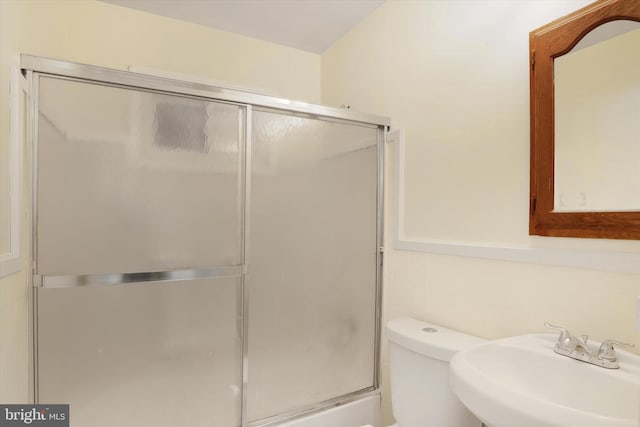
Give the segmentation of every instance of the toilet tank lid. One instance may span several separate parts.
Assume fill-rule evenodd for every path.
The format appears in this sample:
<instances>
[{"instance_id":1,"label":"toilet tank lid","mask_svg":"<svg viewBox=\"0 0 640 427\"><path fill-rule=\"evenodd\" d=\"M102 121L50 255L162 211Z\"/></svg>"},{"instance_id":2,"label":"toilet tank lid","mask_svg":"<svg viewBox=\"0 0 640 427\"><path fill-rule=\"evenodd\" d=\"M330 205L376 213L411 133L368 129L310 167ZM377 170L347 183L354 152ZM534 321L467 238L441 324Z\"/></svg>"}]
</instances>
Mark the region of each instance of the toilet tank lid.
<instances>
[{"instance_id":1,"label":"toilet tank lid","mask_svg":"<svg viewBox=\"0 0 640 427\"><path fill-rule=\"evenodd\" d=\"M484 343L486 340L437 325L424 322L411 318L398 318L388 322L386 328L389 341L411 350L430 357L448 362L456 352L468 348ZM425 329L429 330L429 328L438 330L435 332L426 332Z\"/></svg>"}]
</instances>

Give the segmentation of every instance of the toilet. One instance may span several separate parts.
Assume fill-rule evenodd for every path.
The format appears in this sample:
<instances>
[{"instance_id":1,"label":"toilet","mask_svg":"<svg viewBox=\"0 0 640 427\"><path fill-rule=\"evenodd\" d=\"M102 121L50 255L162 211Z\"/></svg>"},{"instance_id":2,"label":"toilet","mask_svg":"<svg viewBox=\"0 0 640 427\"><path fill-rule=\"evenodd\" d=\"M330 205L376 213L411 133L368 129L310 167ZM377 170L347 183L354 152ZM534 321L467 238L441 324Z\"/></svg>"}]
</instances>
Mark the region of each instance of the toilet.
<instances>
[{"instance_id":1,"label":"toilet","mask_svg":"<svg viewBox=\"0 0 640 427\"><path fill-rule=\"evenodd\" d=\"M393 414L397 423L390 427L481 427L482 423L470 412L463 405L449 388L449 361L456 352L486 342L480 338L410 318L400 318L388 322L386 330L389 343L390 375Z\"/></svg>"}]
</instances>

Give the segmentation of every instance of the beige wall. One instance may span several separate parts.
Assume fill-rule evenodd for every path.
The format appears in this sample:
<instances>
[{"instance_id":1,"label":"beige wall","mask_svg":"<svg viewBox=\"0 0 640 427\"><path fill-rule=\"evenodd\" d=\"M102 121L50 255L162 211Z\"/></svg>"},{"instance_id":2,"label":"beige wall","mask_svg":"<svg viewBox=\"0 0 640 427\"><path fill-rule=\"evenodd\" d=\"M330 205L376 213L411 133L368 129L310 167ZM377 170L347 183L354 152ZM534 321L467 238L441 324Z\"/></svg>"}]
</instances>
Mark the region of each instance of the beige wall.
<instances>
[{"instance_id":1,"label":"beige wall","mask_svg":"<svg viewBox=\"0 0 640 427\"><path fill-rule=\"evenodd\" d=\"M0 5L0 161L0 184L0 205L6 206L8 198L6 180L8 144L9 101L8 88L10 64L19 64L19 53L25 53L120 69L133 65L231 82L246 87L256 88L278 96L310 102L318 102L320 98L320 56L302 51L225 32L90 0L80 1L59 1L1 0ZM0 402L24 402L28 400L27 294L25 273L23 272L0 279ZM7 216L4 208L0 217L0 235L3 241L0 248L7 248Z\"/></svg>"},{"instance_id":2,"label":"beige wall","mask_svg":"<svg viewBox=\"0 0 640 427\"><path fill-rule=\"evenodd\" d=\"M582 1L388 1L320 57L319 56L219 31L91 1L4 1L0 2L0 154L6 159L8 107L8 66L22 52L117 68L136 65L208 77L266 89L284 97L335 105L348 104L357 110L389 115L407 133L406 184L405 237L417 240L467 244L608 251L640 252L639 242L624 242L528 237L527 232L529 121L528 112L528 31L586 4ZM598 338L611 337L640 344L634 325L636 295L640 293L639 275L387 250L385 266L385 318L409 315L489 338L541 330L543 321L552 321ZM26 287L24 273L0 280L0 402L25 401L27 397ZM6 190L0 193L4 204Z\"/></svg>"},{"instance_id":3,"label":"beige wall","mask_svg":"<svg viewBox=\"0 0 640 427\"><path fill-rule=\"evenodd\" d=\"M528 237L529 117L528 32L587 4L583 1L388 1L322 55L322 101L329 105L349 104L354 109L390 116L394 126L406 130L405 185L404 238L412 241L442 243L475 248L486 246L514 249L565 250L570 254L590 251L640 253L640 242ZM545 321L567 326L575 333L587 333L597 339L613 337L640 345L640 337L635 329L636 296L640 294L640 275L631 274L394 250L385 252L384 320L407 315L491 339L542 330ZM393 245L391 193L387 191L387 246ZM388 394L388 364L384 355L385 421L391 421ZM386 179L393 178L389 164Z\"/></svg>"}]
</instances>

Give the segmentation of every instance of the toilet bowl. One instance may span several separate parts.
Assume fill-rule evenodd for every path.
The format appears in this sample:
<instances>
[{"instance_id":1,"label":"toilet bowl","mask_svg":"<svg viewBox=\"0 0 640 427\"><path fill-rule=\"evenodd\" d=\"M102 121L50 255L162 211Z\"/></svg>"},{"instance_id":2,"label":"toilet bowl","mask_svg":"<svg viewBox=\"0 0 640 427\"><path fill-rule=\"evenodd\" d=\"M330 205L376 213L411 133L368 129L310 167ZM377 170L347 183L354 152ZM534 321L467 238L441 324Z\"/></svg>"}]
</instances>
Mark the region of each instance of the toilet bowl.
<instances>
[{"instance_id":1,"label":"toilet bowl","mask_svg":"<svg viewBox=\"0 0 640 427\"><path fill-rule=\"evenodd\" d=\"M392 427L481 427L481 422L471 413L464 406L451 391L449 384L449 361L456 352L485 342L485 340L436 325L423 322L410 318L399 318L389 322L386 329L389 345L391 391L393 413L396 423Z\"/></svg>"}]
</instances>

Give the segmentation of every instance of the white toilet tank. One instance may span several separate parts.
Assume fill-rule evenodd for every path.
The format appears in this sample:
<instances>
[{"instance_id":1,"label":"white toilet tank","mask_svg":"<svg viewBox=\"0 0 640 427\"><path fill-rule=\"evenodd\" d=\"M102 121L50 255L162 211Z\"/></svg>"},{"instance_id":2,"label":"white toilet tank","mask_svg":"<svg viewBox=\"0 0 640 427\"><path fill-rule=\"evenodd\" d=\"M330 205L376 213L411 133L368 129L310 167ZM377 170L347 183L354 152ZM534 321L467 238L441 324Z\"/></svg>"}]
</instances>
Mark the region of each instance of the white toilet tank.
<instances>
[{"instance_id":1,"label":"white toilet tank","mask_svg":"<svg viewBox=\"0 0 640 427\"><path fill-rule=\"evenodd\" d=\"M391 391L393 414L397 424L393 427L481 427L481 422L467 410L452 392L449 383L449 361L457 351L483 343L483 339L410 318L399 318L387 323L387 334L389 345Z\"/></svg>"}]
</instances>

